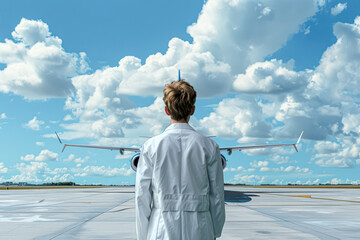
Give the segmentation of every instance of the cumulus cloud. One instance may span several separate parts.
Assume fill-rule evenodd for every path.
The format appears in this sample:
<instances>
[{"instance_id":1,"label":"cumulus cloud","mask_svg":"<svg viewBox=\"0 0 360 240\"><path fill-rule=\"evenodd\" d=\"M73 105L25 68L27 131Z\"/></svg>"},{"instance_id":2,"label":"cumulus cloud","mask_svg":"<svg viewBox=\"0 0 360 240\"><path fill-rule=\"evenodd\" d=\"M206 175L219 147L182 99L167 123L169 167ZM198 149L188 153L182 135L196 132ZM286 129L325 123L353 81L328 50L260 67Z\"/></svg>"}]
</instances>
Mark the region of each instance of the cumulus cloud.
<instances>
[{"instance_id":1,"label":"cumulus cloud","mask_svg":"<svg viewBox=\"0 0 360 240\"><path fill-rule=\"evenodd\" d=\"M73 120L72 116L69 114L67 114L64 118L63 120L65 121L69 121Z\"/></svg>"},{"instance_id":2,"label":"cumulus cloud","mask_svg":"<svg viewBox=\"0 0 360 240\"><path fill-rule=\"evenodd\" d=\"M255 168L267 167L269 164L269 162L267 161L253 161L255 162L251 162L250 165L251 166Z\"/></svg>"},{"instance_id":3,"label":"cumulus cloud","mask_svg":"<svg viewBox=\"0 0 360 240\"><path fill-rule=\"evenodd\" d=\"M326 141L322 141L317 143L314 145L314 151L315 149L318 153L323 154L333 153L337 152L339 148L339 144L338 144L334 142Z\"/></svg>"},{"instance_id":4,"label":"cumulus cloud","mask_svg":"<svg viewBox=\"0 0 360 240\"><path fill-rule=\"evenodd\" d=\"M256 1L238 1L226 0L224 1L207 1L202 10L196 23L188 28L188 33L193 37L195 48L203 52L209 51L218 59L229 64L232 68L233 73L237 74L243 72L247 66L255 62L260 61L283 46L292 34L297 33L300 29L302 24L315 14L318 9L317 3L311 0L307 1L268 1L264 2Z\"/></svg>"},{"instance_id":5,"label":"cumulus cloud","mask_svg":"<svg viewBox=\"0 0 360 240\"><path fill-rule=\"evenodd\" d=\"M83 158L79 157L75 157L75 155L74 154L70 154L70 155L62 161L67 162L73 162L81 165L83 163L87 162L89 160L89 156L87 156Z\"/></svg>"},{"instance_id":6,"label":"cumulus cloud","mask_svg":"<svg viewBox=\"0 0 360 240\"><path fill-rule=\"evenodd\" d=\"M42 182L42 180L45 175L48 168L46 163L44 162L30 162L30 164L24 163L17 164L16 167L20 172L20 174L12 176L9 180L9 181L16 182L33 182L37 183Z\"/></svg>"},{"instance_id":7,"label":"cumulus cloud","mask_svg":"<svg viewBox=\"0 0 360 240\"><path fill-rule=\"evenodd\" d=\"M0 63L7 65L4 69L0 71L0 91L5 93L12 92L30 99L39 99L53 97L67 97L74 89L70 79L78 73L88 70L88 66L85 60L87 54L83 53L78 54L72 53L67 53L62 47L62 39L52 35L47 24L39 20L30 20L23 18L12 33L12 35L15 41L7 39L3 42L0 42Z\"/></svg>"},{"instance_id":8,"label":"cumulus cloud","mask_svg":"<svg viewBox=\"0 0 360 240\"><path fill-rule=\"evenodd\" d=\"M1 113L0 118L1 119L7 119L7 117L5 113Z\"/></svg>"},{"instance_id":9,"label":"cumulus cloud","mask_svg":"<svg viewBox=\"0 0 360 240\"><path fill-rule=\"evenodd\" d=\"M138 109L131 111L136 106L127 97L127 95L147 96L161 96L164 85L170 81L176 79L177 70L181 69L183 78L189 81L196 89L199 97L206 97L223 96L232 89L234 74L242 73L246 66L261 60L266 56L278 50L289 38L292 34L297 33L301 28L301 24L318 11L318 5L313 1L287 1L281 4L276 1L269 1L265 4L255 1L218 1L210 0L205 3L197 22L187 29L193 39L192 43L176 38L170 40L165 54L159 53L151 55L144 61L132 56L126 56L120 60L118 66L105 68L90 74L73 77L72 82L75 88L75 95L68 98L66 104L66 108L72 111L75 118L80 120L78 124L66 124L65 128L72 133L65 136L103 138L126 137L126 133L130 132L144 122L141 115L136 114ZM263 121L256 121L246 133L242 129L241 134L252 136L269 136L269 126ZM153 112L152 117L160 121L154 121L151 133L159 133L163 128L163 121ZM277 69L278 76L294 74L291 70ZM280 91L285 91L286 87L284 83L280 88ZM249 31L249 29L260 29L257 31ZM152 106L158 105L157 99ZM278 63L279 68L282 63ZM290 82L295 80L290 78Z\"/></svg>"},{"instance_id":10,"label":"cumulus cloud","mask_svg":"<svg viewBox=\"0 0 360 240\"><path fill-rule=\"evenodd\" d=\"M50 169L46 162L31 161L31 162L16 164L16 169L21 173L14 175L6 181L19 182L39 183L44 182L57 182L61 181L62 182L70 181L75 178L68 171L67 167L60 168Z\"/></svg>"},{"instance_id":11,"label":"cumulus cloud","mask_svg":"<svg viewBox=\"0 0 360 240\"><path fill-rule=\"evenodd\" d=\"M45 143L43 142L37 142L35 143L37 146L44 147L45 145Z\"/></svg>"},{"instance_id":12,"label":"cumulus cloud","mask_svg":"<svg viewBox=\"0 0 360 240\"><path fill-rule=\"evenodd\" d=\"M58 154L50 151L50 150L45 149L40 152L39 155L35 156L34 154L28 154L24 156L21 156L21 160L24 161L33 161L40 162L57 161L58 159Z\"/></svg>"},{"instance_id":13,"label":"cumulus cloud","mask_svg":"<svg viewBox=\"0 0 360 240\"><path fill-rule=\"evenodd\" d=\"M5 167L3 162L0 162L0 173L7 173L8 169L8 168Z\"/></svg>"},{"instance_id":14,"label":"cumulus cloud","mask_svg":"<svg viewBox=\"0 0 360 240\"><path fill-rule=\"evenodd\" d=\"M44 182L69 182L73 180L74 180L74 178L71 174L67 173L66 174L60 175L56 175L52 177L51 176L47 176L44 180Z\"/></svg>"},{"instance_id":15,"label":"cumulus cloud","mask_svg":"<svg viewBox=\"0 0 360 240\"><path fill-rule=\"evenodd\" d=\"M123 176L128 176L132 174L134 174L134 172L132 169L128 169L124 167L120 168L113 168L102 166L87 166L82 169L78 168L76 169L72 169L72 170L75 174L75 176L85 177L90 176L106 177Z\"/></svg>"},{"instance_id":16,"label":"cumulus cloud","mask_svg":"<svg viewBox=\"0 0 360 240\"><path fill-rule=\"evenodd\" d=\"M210 135L214 135L219 137L232 138L250 137L251 138L262 138L269 137L270 133L271 125L264 120L264 116L261 107L253 100L246 100L239 98L226 98L219 103L214 112L210 113L210 115L199 120L199 128Z\"/></svg>"},{"instance_id":17,"label":"cumulus cloud","mask_svg":"<svg viewBox=\"0 0 360 240\"><path fill-rule=\"evenodd\" d=\"M233 183L237 183L252 184L260 184L264 182L265 178L264 176L252 175L246 175L238 174L234 176L234 178L229 182Z\"/></svg>"},{"instance_id":18,"label":"cumulus cloud","mask_svg":"<svg viewBox=\"0 0 360 240\"><path fill-rule=\"evenodd\" d=\"M39 121L35 115L34 118L29 121L28 123L24 124L24 127L35 131L39 131L40 130L40 126L44 124L44 122L40 120Z\"/></svg>"},{"instance_id":19,"label":"cumulus cloud","mask_svg":"<svg viewBox=\"0 0 360 240\"><path fill-rule=\"evenodd\" d=\"M288 173L292 172L301 173L307 173L311 170L308 168L302 168L298 166L285 166L287 167L281 166L282 167L272 168L267 166L259 167L258 165L260 172L281 172Z\"/></svg>"},{"instance_id":20,"label":"cumulus cloud","mask_svg":"<svg viewBox=\"0 0 360 240\"><path fill-rule=\"evenodd\" d=\"M347 159L343 159L334 157L329 159L327 158L320 159L316 161L315 160L315 164L319 165L321 167L328 167L345 168L350 168L354 167L354 164L351 160Z\"/></svg>"},{"instance_id":21,"label":"cumulus cloud","mask_svg":"<svg viewBox=\"0 0 360 240\"><path fill-rule=\"evenodd\" d=\"M230 168L227 167L222 171L227 172L235 172L242 171L245 169L241 166L237 166L239 167L235 168L230 167Z\"/></svg>"},{"instance_id":22,"label":"cumulus cloud","mask_svg":"<svg viewBox=\"0 0 360 240\"><path fill-rule=\"evenodd\" d=\"M329 167L350 168L355 167L355 163L360 157L360 139L358 135L354 136L348 136L340 135L337 140L337 142L333 142L329 141L317 143L314 148L316 154L311 159L318 165L322 167Z\"/></svg>"},{"instance_id":23,"label":"cumulus cloud","mask_svg":"<svg viewBox=\"0 0 360 240\"><path fill-rule=\"evenodd\" d=\"M251 65L247 68L245 74L241 74L237 75L235 80L233 84L234 89L238 91L249 93L278 94L286 92L287 93L297 90L300 91L307 86L307 72L296 72L292 70L292 63L283 64L281 60L271 59L273 60L262 62L258 62Z\"/></svg>"},{"instance_id":24,"label":"cumulus cloud","mask_svg":"<svg viewBox=\"0 0 360 240\"><path fill-rule=\"evenodd\" d=\"M345 23L335 23L334 28L334 33L337 38L336 43L329 47L323 54L319 64L315 69L296 72L288 66L283 66L281 62L277 60L259 62L249 66L245 74L240 74L234 82L234 86L239 91L256 94L261 93L258 103L263 113L263 118L271 119L272 128L271 135L277 138L293 138L304 130L304 137L308 139L323 140L330 136L337 136L341 134L356 136L359 131L360 122L359 111L360 107L357 100L360 92L358 87L360 78L359 74L360 60L360 49L357 43L360 38L360 17L356 17L353 24ZM277 83L274 77L278 68L284 68L292 72L292 76L298 76L297 84L301 84L291 90L291 84L286 77ZM275 95L269 94L273 90L283 89L282 85L288 87L288 91L278 91Z\"/></svg>"},{"instance_id":25,"label":"cumulus cloud","mask_svg":"<svg viewBox=\"0 0 360 240\"><path fill-rule=\"evenodd\" d=\"M347 3L339 3L332 8L331 9L331 13L334 17L335 16L343 12L347 7Z\"/></svg>"}]
</instances>

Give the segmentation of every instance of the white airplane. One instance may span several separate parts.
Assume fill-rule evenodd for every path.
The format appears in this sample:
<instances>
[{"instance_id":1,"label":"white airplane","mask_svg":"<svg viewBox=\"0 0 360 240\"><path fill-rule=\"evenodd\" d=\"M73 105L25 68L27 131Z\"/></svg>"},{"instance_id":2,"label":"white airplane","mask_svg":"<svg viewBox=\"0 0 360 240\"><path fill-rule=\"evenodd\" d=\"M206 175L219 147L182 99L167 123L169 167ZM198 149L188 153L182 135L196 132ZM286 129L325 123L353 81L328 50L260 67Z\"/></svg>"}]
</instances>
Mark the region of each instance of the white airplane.
<instances>
[{"instance_id":1,"label":"white airplane","mask_svg":"<svg viewBox=\"0 0 360 240\"><path fill-rule=\"evenodd\" d=\"M140 157L140 148L119 147L103 146L84 145L72 144L63 144L57 133L55 132L56 135L59 141L63 146L62 152L64 151L66 147L76 147L91 148L104 149L113 150L117 150L119 151L121 155L123 155L125 151L135 152L136 153L130 160L131 168L136 172L138 161ZM220 148L220 152L226 151L230 156L232 152L233 151L239 151L251 149L267 148L276 147L293 146L298 153L297 145L300 141L303 134L303 131L302 131L296 143L282 144L265 145L251 146L244 146L226 147ZM226 163L227 161L224 155L221 154L221 157L223 169L225 169L227 164ZM181 80L180 71L179 69L178 72L178 80ZM211 136L209 137L213 137L215 136Z\"/></svg>"},{"instance_id":2,"label":"white airplane","mask_svg":"<svg viewBox=\"0 0 360 240\"><path fill-rule=\"evenodd\" d=\"M62 152L64 151L66 147L72 147L93 148L100 149L117 150L119 151L121 155L123 155L125 151L134 152L135 152L135 154L130 160L131 168L136 172L138 161L140 157L140 148L121 147L103 146L86 145L72 144L63 144L60 138L57 133L56 131L55 133L59 141L63 146ZM243 146L226 147L222 147L220 148L220 152L224 152L226 151L230 156L233 151L239 151L253 149L270 148L274 147L278 147L293 146L298 153L297 145L300 141L303 134L303 131L302 131L296 143L279 144L265 145ZM222 165L223 169L225 169L227 164L227 160L223 154L221 154Z\"/></svg>"}]
</instances>

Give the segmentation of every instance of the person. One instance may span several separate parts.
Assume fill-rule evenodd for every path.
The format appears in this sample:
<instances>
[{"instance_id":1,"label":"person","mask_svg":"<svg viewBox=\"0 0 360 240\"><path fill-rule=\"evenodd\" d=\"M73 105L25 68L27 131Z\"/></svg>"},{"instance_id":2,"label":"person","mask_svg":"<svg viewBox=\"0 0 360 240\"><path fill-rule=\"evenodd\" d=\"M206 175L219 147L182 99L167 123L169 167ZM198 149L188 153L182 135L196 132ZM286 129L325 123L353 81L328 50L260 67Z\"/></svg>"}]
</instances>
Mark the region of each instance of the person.
<instances>
[{"instance_id":1,"label":"person","mask_svg":"<svg viewBox=\"0 0 360 240\"><path fill-rule=\"evenodd\" d=\"M223 172L219 148L215 141L195 131L188 123L195 110L196 92L190 84L182 79L166 85L164 91L165 113L171 117L171 125L161 134L146 141L142 147L136 175L135 199L136 209L136 220L137 240L165 239L174 240L212 240L221 236L225 219L224 190Z\"/></svg>"}]
</instances>

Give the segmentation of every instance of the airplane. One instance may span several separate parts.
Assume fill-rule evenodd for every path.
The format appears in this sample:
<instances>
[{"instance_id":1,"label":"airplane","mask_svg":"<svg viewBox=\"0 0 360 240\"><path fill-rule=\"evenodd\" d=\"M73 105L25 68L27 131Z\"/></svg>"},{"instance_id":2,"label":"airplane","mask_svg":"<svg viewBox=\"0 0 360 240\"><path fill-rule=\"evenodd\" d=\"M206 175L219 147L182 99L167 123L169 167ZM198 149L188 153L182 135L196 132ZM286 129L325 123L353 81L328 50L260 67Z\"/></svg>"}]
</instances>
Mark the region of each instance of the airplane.
<instances>
[{"instance_id":1,"label":"airplane","mask_svg":"<svg viewBox=\"0 0 360 240\"><path fill-rule=\"evenodd\" d=\"M74 144L63 144L60 138L57 133L56 131L55 133L59 141L63 146L62 152L64 151L66 147L74 147L93 148L100 149L117 150L119 151L121 155L123 155L125 151L135 152L135 154L130 160L130 164L132 169L136 172L139 159L140 159L140 148L121 147L103 146L86 145ZM298 151L297 145L298 145L303 135L303 131L302 131L296 143L276 144L265 145L243 146L224 147L220 147L220 152L227 152L228 155L231 155L233 151L238 151L254 149L269 148L278 147L293 146L295 149L297 153ZM225 169L227 165L227 161L224 155L220 153L221 157L222 165L223 169Z\"/></svg>"},{"instance_id":2,"label":"airplane","mask_svg":"<svg viewBox=\"0 0 360 240\"><path fill-rule=\"evenodd\" d=\"M63 144L60 138L57 133L56 131L55 133L59 141L63 146L62 152L64 151L66 147L74 147L95 148L100 149L117 150L119 151L121 155L123 155L125 151L135 152L135 154L130 160L131 168L136 172L138 161L140 157L140 148L121 147L101 146L86 145L72 144ZM224 147L220 148L220 152L226 151L230 156L233 151L239 151L252 149L267 148L276 147L293 146L298 153L297 145L300 141L303 134L303 131L302 131L296 143L280 144L265 145L251 146L244 146ZM227 164L227 161L224 155L221 154L222 165L223 169L225 169ZM178 81L182 80L181 79L180 70L178 70ZM210 137L215 137L213 136L207 136Z\"/></svg>"}]
</instances>

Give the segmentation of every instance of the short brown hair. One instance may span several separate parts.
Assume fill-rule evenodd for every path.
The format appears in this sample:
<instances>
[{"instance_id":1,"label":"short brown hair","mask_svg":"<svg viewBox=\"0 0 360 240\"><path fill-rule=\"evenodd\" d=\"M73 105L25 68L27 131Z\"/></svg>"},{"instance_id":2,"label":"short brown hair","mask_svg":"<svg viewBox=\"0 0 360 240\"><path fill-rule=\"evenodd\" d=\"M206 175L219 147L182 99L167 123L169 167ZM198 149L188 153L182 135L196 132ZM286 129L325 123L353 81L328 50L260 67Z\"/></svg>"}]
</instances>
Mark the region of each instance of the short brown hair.
<instances>
[{"instance_id":1,"label":"short brown hair","mask_svg":"<svg viewBox=\"0 0 360 240\"><path fill-rule=\"evenodd\" d=\"M187 82L183 80L175 81L170 83L165 86L163 91L164 95L163 100L170 114L172 119L176 120L187 119L191 112L191 110L195 103L196 99L196 92L192 86Z\"/></svg>"}]
</instances>

